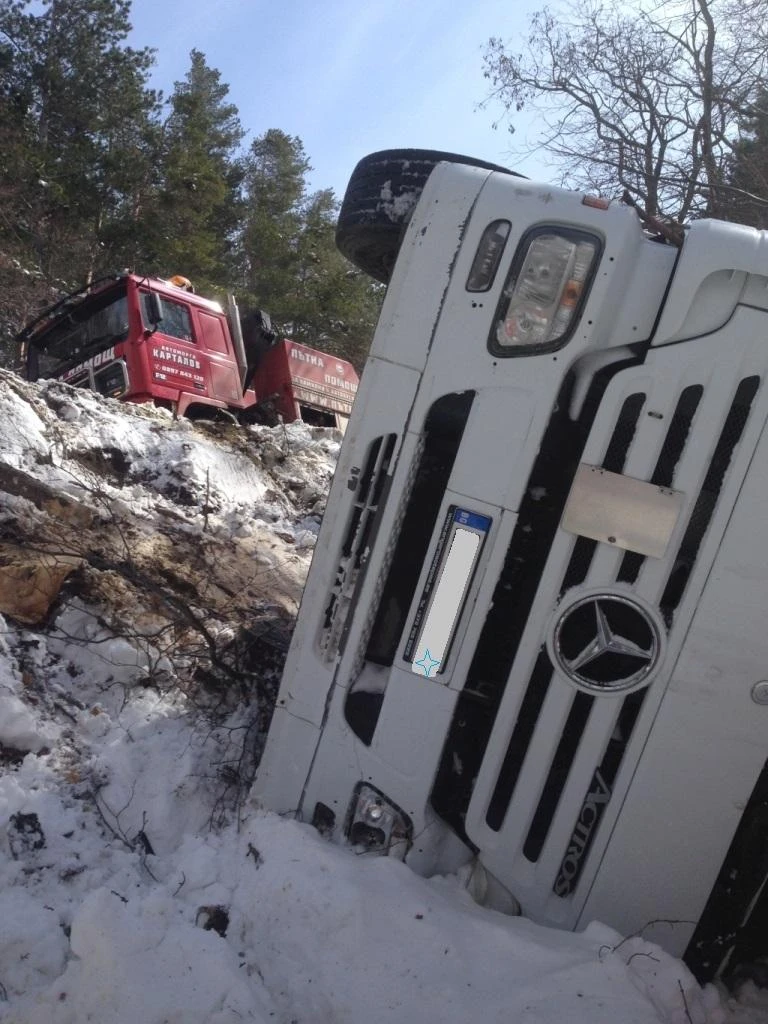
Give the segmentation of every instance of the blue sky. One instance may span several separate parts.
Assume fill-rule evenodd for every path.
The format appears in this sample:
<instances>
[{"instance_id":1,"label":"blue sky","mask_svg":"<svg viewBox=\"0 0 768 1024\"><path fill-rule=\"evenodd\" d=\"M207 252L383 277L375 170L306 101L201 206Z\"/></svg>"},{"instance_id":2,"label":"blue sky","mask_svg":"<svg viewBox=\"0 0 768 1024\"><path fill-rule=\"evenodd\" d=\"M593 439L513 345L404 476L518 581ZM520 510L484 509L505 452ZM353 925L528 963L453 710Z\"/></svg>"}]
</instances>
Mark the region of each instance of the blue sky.
<instances>
[{"instance_id":1,"label":"blue sky","mask_svg":"<svg viewBox=\"0 0 768 1024\"><path fill-rule=\"evenodd\" d=\"M153 83L167 94L186 73L191 48L200 49L228 86L250 139L273 127L301 137L314 170L309 178L312 189L331 187L341 197L351 169L360 157L376 149L410 147L455 151L509 165L532 176L546 176L542 163L509 155L526 135L527 121L518 117L516 137L491 126L500 109L477 110L489 87L482 74L482 52L490 35L513 41L525 34L528 13L541 5L532 0L428 0L326 0L325 4L308 0L185 0L133 0L133 46L150 45L157 49L157 68Z\"/></svg>"}]
</instances>

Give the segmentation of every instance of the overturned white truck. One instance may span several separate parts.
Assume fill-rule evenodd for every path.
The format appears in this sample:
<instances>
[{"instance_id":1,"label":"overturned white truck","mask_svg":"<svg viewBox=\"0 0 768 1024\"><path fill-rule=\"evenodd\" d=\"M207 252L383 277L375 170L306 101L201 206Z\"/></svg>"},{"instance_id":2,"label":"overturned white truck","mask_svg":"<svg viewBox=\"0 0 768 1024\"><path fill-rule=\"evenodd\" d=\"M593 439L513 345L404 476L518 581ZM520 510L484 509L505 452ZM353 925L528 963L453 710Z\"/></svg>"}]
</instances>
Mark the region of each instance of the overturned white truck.
<instances>
[{"instance_id":1,"label":"overturned white truck","mask_svg":"<svg viewBox=\"0 0 768 1024\"><path fill-rule=\"evenodd\" d=\"M768 951L768 769L768 432L768 233L721 222L698 220L673 240L647 229L634 209L524 180L500 168L448 154L394 150L364 158L353 174L339 220L338 245L357 265L389 286L340 458L256 785L262 803L364 847L400 856L421 873L445 872L474 863L474 883L492 906L515 905L538 922L574 929L598 918L626 933L640 931L686 959L701 980Z\"/></svg>"}]
</instances>

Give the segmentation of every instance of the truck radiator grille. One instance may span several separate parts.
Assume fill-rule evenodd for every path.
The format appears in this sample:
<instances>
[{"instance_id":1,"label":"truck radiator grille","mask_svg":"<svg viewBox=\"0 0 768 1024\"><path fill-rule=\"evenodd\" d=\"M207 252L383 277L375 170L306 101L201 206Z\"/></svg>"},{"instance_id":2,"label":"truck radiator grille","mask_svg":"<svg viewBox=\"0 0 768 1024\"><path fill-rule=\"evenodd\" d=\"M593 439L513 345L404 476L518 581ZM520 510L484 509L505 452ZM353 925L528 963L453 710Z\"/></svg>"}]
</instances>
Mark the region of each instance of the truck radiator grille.
<instances>
[{"instance_id":1,"label":"truck radiator grille","mask_svg":"<svg viewBox=\"0 0 768 1024\"><path fill-rule=\"evenodd\" d=\"M515 789L516 783L539 717L554 671L546 650L542 649L534 666L486 816L487 825L496 831L500 830ZM524 847L524 853L528 860L537 860L558 804L591 709L594 698L580 692L573 699ZM604 469L621 473L636 432L638 421L647 397L642 393L634 393L624 401L602 463ZM598 543L588 538L576 537L560 590L560 595L586 579Z\"/></svg>"},{"instance_id":2,"label":"truck radiator grille","mask_svg":"<svg viewBox=\"0 0 768 1024\"><path fill-rule=\"evenodd\" d=\"M509 865L518 858L552 872L547 883L555 897L568 898L576 892L589 852L596 839L632 739L643 742L637 732L649 729L652 714L642 714L652 685L611 701L576 690L556 673L544 645L549 621L542 622L541 647L520 687L513 666L522 662L521 639L530 653L534 626L528 622L555 536L550 518L543 534L540 511L523 506L449 732L432 795L434 810L467 840L464 824L471 803L474 822L480 814L489 830L509 833ZM547 585L553 589L550 607L571 588L584 584L610 590L618 582L645 600L657 604L670 629L714 513L730 465L743 434L761 379L752 376L735 381L732 401L713 422L713 407L704 408L705 388L698 383L681 388L653 460L643 472L634 453L631 474L671 489L683 468L702 481L678 547L667 553L668 567L659 582L659 562L630 551L610 560L601 544L584 537L572 538L569 558L557 584L550 574ZM656 414L649 396L639 391L622 399L600 465L613 472L623 472L637 437ZM520 689L503 758L495 775L484 770L482 791L478 789L478 779L508 685ZM534 546L547 543L544 555L531 559L531 533ZM656 583L643 585L645 563ZM536 574L536 586L525 585L527 572ZM697 445L688 444L696 420ZM564 458L566 480L570 488L570 463ZM564 504L567 494L555 497Z\"/></svg>"},{"instance_id":3,"label":"truck radiator grille","mask_svg":"<svg viewBox=\"0 0 768 1024\"><path fill-rule=\"evenodd\" d=\"M341 650L342 640L354 593L367 557L371 535L380 506L396 441L395 433L377 437L370 443L362 472L357 483L355 499L352 508L333 585L328 598L319 640L319 647L327 661L332 661Z\"/></svg>"},{"instance_id":4,"label":"truck radiator grille","mask_svg":"<svg viewBox=\"0 0 768 1024\"><path fill-rule=\"evenodd\" d=\"M751 405L760 383L759 377L749 377L740 382L714 449L705 478L692 512L661 602L661 608L668 626L672 626L672 612L681 598L695 561L697 552L713 515L727 470L744 430ZM638 720L647 689L643 689L626 696L604 755L597 767L582 801L581 809L553 886L556 896L567 897L575 891L614 785L627 745ZM694 418L704 393L702 385L693 385L682 389L655 467L650 477L651 482L664 487L673 487L677 467L683 455ZM554 816L557 800L565 782L564 777L558 790L548 779L523 851L530 860L537 860L546 838L546 831ZM645 559L636 553L628 552L623 557L617 576L618 581L631 583L636 581ZM549 774L557 779L563 776L558 761L559 747ZM552 790L551 813L542 807L548 787ZM576 715L575 731L583 732L583 726ZM583 697L592 702L596 699L579 693L573 703ZM588 828L582 819L588 809ZM674 592L669 588L673 579L677 582ZM571 749L579 742L575 739L567 749Z\"/></svg>"},{"instance_id":5,"label":"truck radiator grille","mask_svg":"<svg viewBox=\"0 0 768 1024\"><path fill-rule=\"evenodd\" d=\"M496 718L545 560L555 535L584 443L584 435L569 421L558 421L554 416L533 470L483 629L452 721L431 797L433 808L467 841L464 822L474 785ZM500 828L552 677L552 665L542 650L527 687L488 813L489 827ZM645 395L638 392L625 399L605 453L606 467L616 472L622 468L636 430ZM573 586L585 577L597 543L578 537L565 577L564 586Z\"/></svg>"},{"instance_id":6,"label":"truck radiator grille","mask_svg":"<svg viewBox=\"0 0 768 1024\"><path fill-rule=\"evenodd\" d=\"M495 723L526 619L522 598L530 602L542 568L530 554L543 544L543 526L549 534L547 551L561 515L573 474L560 473L566 485L554 497L546 522L541 511L523 502L501 575L475 653L443 753L432 796L433 808L463 836L465 817L485 748ZM485 817L489 828L500 830L552 680L553 668L546 650L541 651L528 681L502 767ZM626 397L605 450L604 468L616 473L623 469L645 401L645 394L637 392ZM576 540L562 582L561 593L585 580L598 542L581 537ZM530 530L529 522L538 521L540 529ZM533 476L527 494L535 490Z\"/></svg>"}]
</instances>

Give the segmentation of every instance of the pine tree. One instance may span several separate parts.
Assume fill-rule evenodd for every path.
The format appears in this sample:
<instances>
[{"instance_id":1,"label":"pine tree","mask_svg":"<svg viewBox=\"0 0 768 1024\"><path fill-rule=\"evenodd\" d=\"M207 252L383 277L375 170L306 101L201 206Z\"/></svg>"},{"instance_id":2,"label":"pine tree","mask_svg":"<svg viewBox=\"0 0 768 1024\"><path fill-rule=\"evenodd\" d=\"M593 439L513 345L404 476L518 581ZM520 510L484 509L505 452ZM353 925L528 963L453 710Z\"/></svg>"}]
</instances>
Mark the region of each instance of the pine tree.
<instances>
[{"instance_id":1,"label":"pine tree","mask_svg":"<svg viewBox=\"0 0 768 1024\"><path fill-rule=\"evenodd\" d=\"M242 238L241 289L248 302L268 308L276 322L286 323L293 320L295 289L298 272L297 241L303 226L303 210L306 194L305 177L310 168L301 140L276 129L271 129L253 142L245 162Z\"/></svg>"},{"instance_id":2,"label":"pine tree","mask_svg":"<svg viewBox=\"0 0 768 1024\"><path fill-rule=\"evenodd\" d=\"M371 341L384 291L383 286L361 273L344 259L335 247L335 223L339 205L332 190L322 190L311 196L305 206L304 223L297 245L299 270L294 301L294 333L299 340L333 352L352 361L358 368L362 367Z\"/></svg>"},{"instance_id":3,"label":"pine tree","mask_svg":"<svg viewBox=\"0 0 768 1024\"><path fill-rule=\"evenodd\" d=\"M89 275L104 261L101 250L111 222L124 216L124 207L140 188L152 160L141 140L147 137L157 98L147 87L147 76L154 60L150 49L136 50L125 45L130 28L130 0L44 0L41 10L27 0L0 0L0 32L14 56L4 76L4 88L23 108L27 151L26 181L34 190L33 181L43 192L40 211L29 231L40 271L48 278Z\"/></svg>"},{"instance_id":4,"label":"pine tree","mask_svg":"<svg viewBox=\"0 0 768 1024\"><path fill-rule=\"evenodd\" d=\"M26 181L31 160L25 128L23 104L14 89L0 87L0 205L0 366L14 366L16 355L12 340L19 327L49 294L46 284L36 267L30 245L31 229L40 216L41 187L34 181ZM0 47L0 83L8 65L8 53Z\"/></svg>"},{"instance_id":5,"label":"pine tree","mask_svg":"<svg viewBox=\"0 0 768 1024\"><path fill-rule=\"evenodd\" d=\"M243 134L236 106L228 101L228 87L199 50L192 50L188 74L177 84L161 118L161 97L147 86L154 59L152 50L128 47L130 0L0 0L0 361L4 342L42 305L100 275L123 268L163 275L184 274L204 293L237 292L243 306L267 308L284 333L350 357L360 365L368 346L380 299L378 287L347 264L336 251L333 240L337 201L330 190L308 195L309 160L300 139L275 128L256 139L244 156L240 150Z\"/></svg>"},{"instance_id":6,"label":"pine tree","mask_svg":"<svg viewBox=\"0 0 768 1024\"><path fill-rule=\"evenodd\" d=\"M0 132L3 156L0 160L0 196L4 201L4 217L0 218L0 258L8 274L16 273L18 288L2 289L0 320L17 328L36 302L49 302L63 288L79 285L122 260L125 238L131 234L131 221L156 159L150 148L157 97L146 85L153 58L151 50L128 47L130 0L0 0ZM8 292L28 297L10 302Z\"/></svg>"},{"instance_id":7,"label":"pine tree","mask_svg":"<svg viewBox=\"0 0 768 1024\"><path fill-rule=\"evenodd\" d=\"M243 136L236 106L226 100L230 88L220 81L220 72L209 67L201 51L192 50L190 68L184 81L176 83L164 129L162 180L154 205L146 211L143 220L146 241L144 267L164 274L179 273L193 280L199 291L225 288L232 273L239 223L239 188L242 177L238 148Z\"/></svg>"},{"instance_id":8,"label":"pine tree","mask_svg":"<svg viewBox=\"0 0 768 1024\"><path fill-rule=\"evenodd\" d=\"M361 366L371 341L383 290L348 264L335 249L334 234L338 204L331 189L307 195L306 177L311 168L300 139L272 128L254 142L247 158L244 183L245 205L242 245L241 288L244 304L266 307L281 330L304 343L335 352Z\"/></svg>"}]
</instances>

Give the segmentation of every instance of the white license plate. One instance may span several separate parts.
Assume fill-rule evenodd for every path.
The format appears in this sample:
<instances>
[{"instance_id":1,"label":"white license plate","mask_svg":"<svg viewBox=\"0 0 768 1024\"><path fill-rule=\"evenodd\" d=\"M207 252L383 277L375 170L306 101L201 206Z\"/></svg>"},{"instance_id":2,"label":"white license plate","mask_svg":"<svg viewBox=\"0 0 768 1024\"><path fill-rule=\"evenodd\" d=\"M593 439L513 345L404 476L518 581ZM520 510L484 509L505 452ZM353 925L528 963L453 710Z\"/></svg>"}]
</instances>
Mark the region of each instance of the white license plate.
<instances>
[{"instance_id":1,"label":"white license plate","mask_svg":"<svg viewBox=\"0 0 768 1024\"><path fill-rule=\"evenodd\" d=\"M492 522L492 518L451 505L442 529L440 539L413 623L404 655L414 673L432 678L443 670L482 548Z\"/></svg>"}]
</instances>

